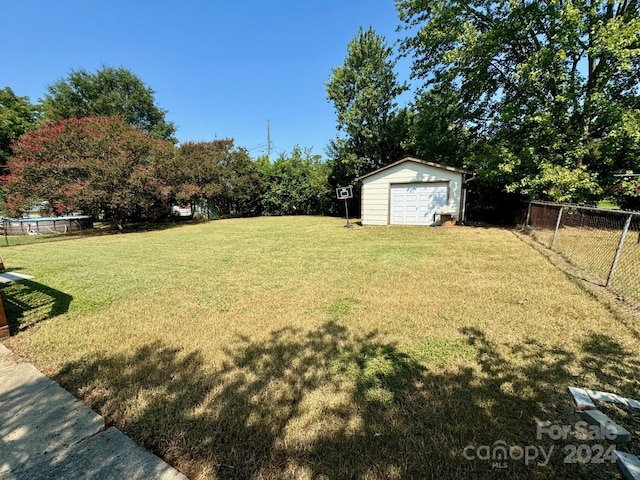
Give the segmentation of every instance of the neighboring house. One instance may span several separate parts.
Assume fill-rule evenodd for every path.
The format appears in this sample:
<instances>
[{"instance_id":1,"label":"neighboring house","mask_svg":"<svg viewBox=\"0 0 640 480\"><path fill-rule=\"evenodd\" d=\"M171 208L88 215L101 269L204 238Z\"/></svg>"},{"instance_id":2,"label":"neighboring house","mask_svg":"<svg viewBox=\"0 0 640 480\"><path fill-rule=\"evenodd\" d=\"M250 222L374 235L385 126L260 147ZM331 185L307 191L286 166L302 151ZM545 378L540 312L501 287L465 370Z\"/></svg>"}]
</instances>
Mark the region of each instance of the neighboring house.
<instances>
[{"instance_id":1,"label":"neighboring house","mask_svg":"<svg viewBox=\"0 0 640 480\"><path fill-rule=\"evenodd\" d=\"M28 209L23 210L23 218L36 218L43 217L47 216L51 214L51 207L48 201L43 201L34 202Z\"/></svg>"},{"instance_id":2,"label":"neighboring house","mask_svg":"<svg viewBox=\"0 0 640 480\"><path fill-rule=\"evenodd\" d=\"M361 219L363 225L439 225L444 220L450 218L454 221L464 222L466 198L466 188L465 183L473 174L469 171L443 165L411 157L406 157L396 162L357 178L356 181L362 181L361 198Z\"/></svg>"}]
</instances>

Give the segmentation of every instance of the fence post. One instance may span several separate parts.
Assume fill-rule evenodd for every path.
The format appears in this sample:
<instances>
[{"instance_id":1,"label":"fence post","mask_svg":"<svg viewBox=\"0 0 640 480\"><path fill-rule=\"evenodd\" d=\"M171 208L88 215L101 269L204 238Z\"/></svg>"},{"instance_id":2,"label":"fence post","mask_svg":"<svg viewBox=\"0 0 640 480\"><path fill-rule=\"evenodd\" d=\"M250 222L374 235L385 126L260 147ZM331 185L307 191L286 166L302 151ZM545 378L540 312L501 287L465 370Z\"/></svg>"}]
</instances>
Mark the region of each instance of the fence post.
<instances>
[{"instance_id":1,"label":"fence post","mask_svg":"<svg viewBox=\"0 0 640 480\"><path fill-rule=\"evenodd\" d=\"M564 207L562 206L561 205L558 215L555 229L549 248L553 248L558 232L561 220Z\"/></svg>"},{"instance_id":2,"label":"fence post","mask_svg":"<svg viewBox=\"0 0 640 480\"><path fill-rule=\"evenodd\" d=\"M615 255L608 277L605 286L609 287L612 281L619 259L621 255L624 244L633 216L634 215L628 215L627 219L623 228L622 233Z\"/></svg>"},{"instance_id":3,"label":"fence post","mask_svg":"<svg viewBox=\"0 0 640 480\"><path fill-rule=\"evenodd\" d=\"M529 226L530 217L531 209L531 202L529 202L528 205L527 213L524 228L524 229L526 232Z\"/></svg>"}]
</instances>

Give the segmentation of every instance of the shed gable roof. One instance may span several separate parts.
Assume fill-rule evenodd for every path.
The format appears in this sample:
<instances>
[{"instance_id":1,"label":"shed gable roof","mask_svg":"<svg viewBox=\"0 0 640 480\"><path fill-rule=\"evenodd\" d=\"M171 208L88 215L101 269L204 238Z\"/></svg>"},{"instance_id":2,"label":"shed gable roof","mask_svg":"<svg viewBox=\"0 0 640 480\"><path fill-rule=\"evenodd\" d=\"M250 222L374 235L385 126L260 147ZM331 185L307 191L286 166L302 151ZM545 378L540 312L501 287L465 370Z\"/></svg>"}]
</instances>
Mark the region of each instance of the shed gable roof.
<instances>
[{"instance_id":1,"label":"shed gable roof","mask_svg":"<svg viewBox=\"0 0 640 480\"><path fill-rule=\"evenodd\" d=\"M385 166L361 176L356 178L355 181L359 181L371 176L378 174L384 171L406 162L411 162L425 165L449 171L465 174L472 174L472 172L467 170L435 163L413 157L406 157L402 159Z\"/></svg>"}]
</instances>

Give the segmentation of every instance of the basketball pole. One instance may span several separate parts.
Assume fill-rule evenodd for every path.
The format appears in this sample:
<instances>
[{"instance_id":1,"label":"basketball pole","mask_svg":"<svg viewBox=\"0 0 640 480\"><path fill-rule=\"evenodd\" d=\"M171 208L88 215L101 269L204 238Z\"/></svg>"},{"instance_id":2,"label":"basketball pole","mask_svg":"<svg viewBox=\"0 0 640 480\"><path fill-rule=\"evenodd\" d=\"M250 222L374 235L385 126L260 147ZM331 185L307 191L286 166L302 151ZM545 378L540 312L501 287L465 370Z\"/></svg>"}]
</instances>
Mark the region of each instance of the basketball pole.
<instances>
[{"instance_id":1,"label":"basketball pole","mask_svg":"<svg viewBox=\"0 0 640 480\"><path fill-rule=\"evenodd\" d=\"M352 227L349 220L348 207L348 198L345 197L344 199L345 205L346 218L347 222L344 227L345 228L349 229L352 228Z\"/></svg>"}]
</instances>

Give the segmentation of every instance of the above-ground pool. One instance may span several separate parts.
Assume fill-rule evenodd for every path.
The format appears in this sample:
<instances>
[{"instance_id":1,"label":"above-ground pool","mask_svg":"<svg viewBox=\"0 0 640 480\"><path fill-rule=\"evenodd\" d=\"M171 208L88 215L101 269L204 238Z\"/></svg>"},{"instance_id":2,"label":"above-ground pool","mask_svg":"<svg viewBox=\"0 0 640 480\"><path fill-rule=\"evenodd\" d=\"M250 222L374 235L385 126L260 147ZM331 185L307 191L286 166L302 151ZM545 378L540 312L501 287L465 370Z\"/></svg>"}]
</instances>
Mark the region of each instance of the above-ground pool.
<instances>
[{"instance_id":1,"label":"above-ground pool","mask_svg":"<svg viewBox=\"0 0 640 480\"><path fill-rule=\"evenodd\" d=\"M26 218L14 219L4 218L2 224L7 235L33 235L42 234L65 233L80 231L93 228L93 221L90 215L78 215L74 216L46 217Z\"/></svg>"}]
</instances>

